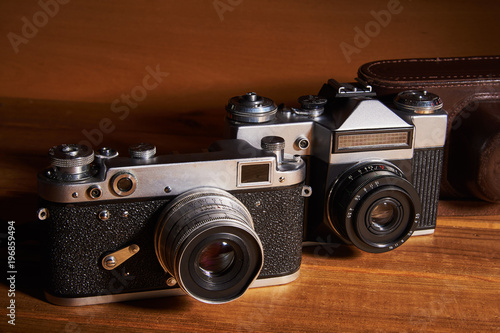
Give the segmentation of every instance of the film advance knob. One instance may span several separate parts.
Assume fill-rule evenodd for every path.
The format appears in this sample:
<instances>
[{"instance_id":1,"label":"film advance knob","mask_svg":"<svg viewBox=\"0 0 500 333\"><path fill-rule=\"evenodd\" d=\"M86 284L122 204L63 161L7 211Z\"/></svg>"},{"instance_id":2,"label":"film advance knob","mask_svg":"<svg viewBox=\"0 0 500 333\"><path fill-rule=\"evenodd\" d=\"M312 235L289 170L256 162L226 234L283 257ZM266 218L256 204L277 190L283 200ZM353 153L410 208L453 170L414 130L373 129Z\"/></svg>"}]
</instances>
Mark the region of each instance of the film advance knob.
<instances>
[{"instance_id":1,"label":"film advance knob","mask_svg":"<svg viewBox=\"0 0 500 333\"><path fill-rule=\"evenodd\" d=\"M424 90L410 90L401 92L395 97L394 102L397 108L403 111L407 111L414 112L420 114L429 114L439 110L443 107L443 103L439 97L439 96Z\"/></svg>"}]
</instances>

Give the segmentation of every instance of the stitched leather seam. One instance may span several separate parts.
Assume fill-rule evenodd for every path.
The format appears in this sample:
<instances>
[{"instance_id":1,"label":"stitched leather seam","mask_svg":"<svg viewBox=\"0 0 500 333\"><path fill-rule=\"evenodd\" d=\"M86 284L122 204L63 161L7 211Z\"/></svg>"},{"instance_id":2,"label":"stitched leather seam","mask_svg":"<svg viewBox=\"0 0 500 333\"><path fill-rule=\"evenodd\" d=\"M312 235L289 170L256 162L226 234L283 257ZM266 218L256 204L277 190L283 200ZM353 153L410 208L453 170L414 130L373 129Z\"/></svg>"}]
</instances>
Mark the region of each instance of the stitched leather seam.
<instances>
[{"instance_id":1,"label":"stitched leather seam","mask_svg":"<svg viewBox=\"0 0 500 333\"><path fill-rule=\"evenodd\" d=\"M456 83L440 84L434 83L430 84L420 83L416 85L389 85L379 82L372 84L377 87L392 89L399 89L403 88L408 89L433 88L452 87L470 87L500 85L500 82L489 82L479 83L481 82L467 84L461 83L462 84Z\"/></svg>"},{"instance_id":2,"label":"stitched leather seam","mask_svg":"<svg viewBox=\"0 0 500 333\"><path fill-rule=\"evenodd\" d=\"M457 103L452 109L448 109L447 111L449 116L449 118L453 118L469 104L475 101L493 101L497 102L500 97L500 93L476 93L466 97ZM451 122L447 126L451 128L452 124Z\"/></svg>"},{"instance_id":3,"label":"stitched leather seam","mask_svg":"<svg viewBox=\"0 0 500 333\"><path fill-rule=\"evenodd\" d=\"M443 62L470 62L486 60L500 60L500 56L490 56L488 57L477 57L465 58L467 57L459 58L460 57L452 58L437 58L415 59L386 60L374 62L369 64L366 68L368 74L375 76L380 79L390 79L394 80L409 79L445 79L472 78L495 78L500 77L500 73L492 74L494 73L489 73L485 75L463 74L465 75L446 75L416 76L404 77L394 76L383 76L376 73L371 69L380 65L402 63L421 62L419 63L426 62L436 63Z\"/></svg>"}]
</instances>

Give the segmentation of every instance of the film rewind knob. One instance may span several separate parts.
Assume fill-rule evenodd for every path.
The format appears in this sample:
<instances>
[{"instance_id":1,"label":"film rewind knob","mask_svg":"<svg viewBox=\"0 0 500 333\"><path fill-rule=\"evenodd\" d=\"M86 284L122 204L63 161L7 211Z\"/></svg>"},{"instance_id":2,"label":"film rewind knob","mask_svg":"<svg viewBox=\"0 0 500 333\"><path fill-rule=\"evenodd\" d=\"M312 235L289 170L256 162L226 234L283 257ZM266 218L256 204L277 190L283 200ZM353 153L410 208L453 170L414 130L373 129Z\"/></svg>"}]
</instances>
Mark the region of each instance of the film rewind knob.
<instances>
[{"instance_id":1,"label":"film rewind knob","mask_svg":"<svg viewBox=\"0 0 500 333\"><path fill-rule=\"evenodd\" d=\"M49 155L52 166L60 168L77 168L86 166L92 163L94 159L94 151L87 146L76 144L62 144L64 145L53 146L49 151Z\"/></svg>"}]
</instances>

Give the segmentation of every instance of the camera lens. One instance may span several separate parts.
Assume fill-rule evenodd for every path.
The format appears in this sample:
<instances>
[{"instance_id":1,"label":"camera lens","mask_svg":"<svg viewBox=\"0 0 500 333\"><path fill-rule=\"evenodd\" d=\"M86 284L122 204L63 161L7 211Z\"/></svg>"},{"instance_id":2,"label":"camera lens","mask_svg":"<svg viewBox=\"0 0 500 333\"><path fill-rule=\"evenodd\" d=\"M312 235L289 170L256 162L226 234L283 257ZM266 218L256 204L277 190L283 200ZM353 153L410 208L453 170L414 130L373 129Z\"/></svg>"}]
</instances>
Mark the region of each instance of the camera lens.
<instances>
[{"instance_id":1,"label":"camera lens","mask_svg":"<svg viewBox=\"0 0 500 333\"><path fill-rule=\"evenodd\" d=\"M198 262L199 267L202 269L206 276L210 277L219 276L225 273L231 267L234 262L235 255L235 251L233 247L227 242L218 240L210 244L204 248L201 252Z\"/></svg>"},{"instance_id":2,"label":"camera lens","mask_svg":"<svg viewBox=\"0 0 500 333\"><path fill-rule=\"evenodd\" d=\"M225 191L214 188L199 188L184 193L176 197L163 211L158 222L155 235L155 248L158 259L165 271L174 276L183 290L194 298L207 303L223 303L231 301L241 296L258 276L263 264L263 252L262 245L253 227L253 222L250 214L244 205L233 196Z\"/></svg>"},{"instance_id":3,"label":"camera lens","mask_svg":"<svg viewBox=\"0 0 500 333\"><path fill-rule=\"evenodd\" d=\"M331 228L345 241L352 243L364 251L377 253L389 251L403 244L413 233L419 222L421 211L421 204L418 194L412 184L407 181L401 171L389 163L365 163L347 171L341 176L332 188L329 196L328 211L328 216Z\"/></svg>"}]
</instances>

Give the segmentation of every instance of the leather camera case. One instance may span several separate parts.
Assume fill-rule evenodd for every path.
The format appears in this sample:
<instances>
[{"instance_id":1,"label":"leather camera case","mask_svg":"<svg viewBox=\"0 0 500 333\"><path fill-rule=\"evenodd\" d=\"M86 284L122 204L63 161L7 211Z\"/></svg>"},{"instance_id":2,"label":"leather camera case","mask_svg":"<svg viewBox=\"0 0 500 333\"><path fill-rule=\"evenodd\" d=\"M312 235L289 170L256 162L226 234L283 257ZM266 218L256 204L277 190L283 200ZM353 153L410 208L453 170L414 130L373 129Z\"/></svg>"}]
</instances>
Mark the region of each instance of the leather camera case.
<instances>
[{"instance_id":1,"label":"leather camera case","mask_svg":"<svg viewBox=\"0 0 500 333\"><path fill-rule=\"evenodd\" d=\"M427 90L440 96L449 115L441 189L441 198L477 198L491 202L500 203L500 56L484 56L480 57L405 59L376 61L362 65L358 71L359 78L372 86L380 97L391 98L400 91L416 89Z\"/></svg>"}]
</instances>

